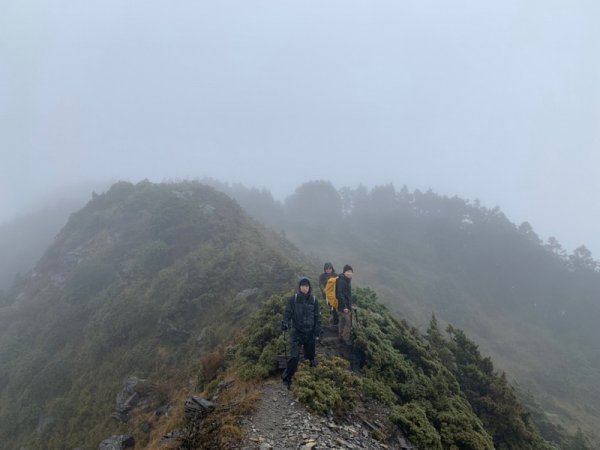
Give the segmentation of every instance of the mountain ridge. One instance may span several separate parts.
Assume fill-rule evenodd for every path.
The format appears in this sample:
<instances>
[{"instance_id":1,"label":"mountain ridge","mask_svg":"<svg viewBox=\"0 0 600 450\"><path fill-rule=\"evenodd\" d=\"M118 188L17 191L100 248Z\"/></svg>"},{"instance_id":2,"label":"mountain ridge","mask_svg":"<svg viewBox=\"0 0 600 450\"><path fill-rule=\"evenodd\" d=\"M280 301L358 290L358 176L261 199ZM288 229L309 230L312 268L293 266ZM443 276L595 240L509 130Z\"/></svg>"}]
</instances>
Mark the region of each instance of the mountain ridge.
<instances>
[{"instance_id":1,"label":"mountain ridge","mask_svg":"<svg viewBox=\"0 0 600 450\"><path fill-rule=\"evenodd\" d=\"M594 436L600 425L600 392L594 380L600 376L600 355L594 343L600 339L596 322L600 314L600 278L598 264L583 245L568 256L554 237L543 243L528 223L517 225L510 222L498 208L487 209L478 203L438 195L432 192L410 191L405 187L398 191L391 185L378 186L370 190L363 187L337 190L327 181L314 181L303 184L281 204L271 199L271 209L267 209L268 197L265 193L236 186L221 187L258 218L276 229L283 229L290 241L323 261L354 263L357 281L376 288L381 300L396 314L425 329L432 311L442 323L451 323L467 331L498 364L523 390L535 393L545 409L574 432L579 425ZM312 215L300 216L294 213L306 209L313 211Z\"/></svg>"},{"instance_id":2,"label":"mountain ridge","mask_svg":"<svg viewBox=\"0 0 600 450\"><path fill-rule=\"evenodd\" d=\"M98 441L111 425L110 415L114 397L124 379L134 374L141 378L151 378L158 374L169 375L175 385L185 385L194 374L200 353L209 350L231 333L235 326L242 326L262 297L289 286L308 261L291 245L251 220L233 200L211 188L195 183L154 185L144 182L138 184L118 183L105 193L94 198L81 210L73 215L29 276L15 285L0 308L0 434L6 443L27 442L35 448L78 446L76 429L86 430L87 437Z\"/></svg>"},{"instance_id":3,"label":"mountain ridge","mask_svg":"<svg viewBox=\"0 0 600 450\"><path fill-rule=\"evenodd\" d=\"M270 208L264 192L259 192L261 210L271 218L270 225L281 232L271 232L250 219L232 199L200 183L189 182L155 185L146 181L134 185L122 182L95 198L73 215L34 270L4 294L0 306L0 361L8 362L0 367L1 435L10 437L29 432L28 442L60 442L62 429L73 427L68 416L79 408L76 398L92 412L81 423L97 443L108 429L116 429L110 417L113 401L97 400L97 391L110 397L120 389L124 379L132 375L172 373L171 384L179 389L198 389L211 372L199 368L200 358L246 323L250 312L260 307L265 297L287 291L300 273L316 278L317 258L354 263L360 284L377 286L377 293L397 316L408 318L424 330L433 310L442 323L454 323L475 332L479 344L493 342L512 350L514 342L503 342L484 314L507 308L485 300L485 286L504 286L498 280L524 280L517 267L498 278L483 278L468 292L461 287L469 272L495 264L478 253L470 253L466 230L485 242L488 224L500 225L495 233L515 240L487 249L499 261L509 248L523 256L537 244L531 229L524 226L517 229L496 210L472 209L471 223L463 221L465 203L453 198L450 202L431 194L398 193L388 187L378 192L338 192L319 185L298 192L282 207ZM585 253L573 260L559 256L551 261L558 268L570 263L568 271L578 279L592 280L580 288L582 304L593 304L595 276ZM561 290L542 310L526 328L526 338L543 345L544 327L563 303ZM528 311L518 304L522 296L510 294L507 305L525 315ZM491 316L508 328L517 326L507 317ZM471 255L471 266L457 265L463 254ZM474 315L461 314L464 304L473 309ZM173 394L168 387L161 395L164 402ZM95 377L111 381L94 386ZM534 334L531 327L541 327L542 332ZM571 339L584 339L578 331ZM70 435L72 446L81 444ZM258 210L242 203L247 211ZM561 333L574 333L565 326ZM8 366L19 366L18 374ZM49 380L51 389L42 387Z\"/></svg>"}]
</instances>

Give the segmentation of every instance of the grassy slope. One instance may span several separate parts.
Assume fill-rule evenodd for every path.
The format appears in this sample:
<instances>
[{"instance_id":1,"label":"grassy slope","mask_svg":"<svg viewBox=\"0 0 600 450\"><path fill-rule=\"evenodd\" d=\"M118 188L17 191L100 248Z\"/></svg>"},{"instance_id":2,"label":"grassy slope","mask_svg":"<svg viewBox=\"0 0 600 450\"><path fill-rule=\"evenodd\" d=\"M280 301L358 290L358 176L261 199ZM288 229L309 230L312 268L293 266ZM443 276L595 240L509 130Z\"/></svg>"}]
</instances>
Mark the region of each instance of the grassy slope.
<instances>
[{"instance_id":1,"label":"grassy slope","mask_svg":"<svg viewBox=\"0 0 600 450\"><path fill-rule=\"evenodd\" d=\"M171 385L166 391L187 385L197 374L199 356L243 325L263 297L290 288L307 263L294 247L250 220L232 200L210 188L193 183L160 185L119 183L74 214L39 263L33 276L13 288L0 309L0 438L10 449L25 445L33 448L94 447L104 438L127 428L116 424L110 417L116 393L121 390L126 377L134 375L157 384ZM170 337L174 330L182 331L184 337L180 342Z\"/></svg>"}]
</instances>

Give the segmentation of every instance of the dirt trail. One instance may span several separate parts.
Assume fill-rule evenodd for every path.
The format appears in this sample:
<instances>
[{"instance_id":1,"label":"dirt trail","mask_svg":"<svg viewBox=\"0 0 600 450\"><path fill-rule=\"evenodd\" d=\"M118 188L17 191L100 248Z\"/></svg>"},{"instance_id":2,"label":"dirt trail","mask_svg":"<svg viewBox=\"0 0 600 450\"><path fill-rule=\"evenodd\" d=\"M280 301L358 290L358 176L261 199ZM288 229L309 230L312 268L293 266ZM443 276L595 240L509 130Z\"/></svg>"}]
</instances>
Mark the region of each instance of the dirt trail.
<instances>
[{"instance_id":1,"label":"dirt trail","mask_svg":"<svg viewBox=\"0 0 600 450\"><path fill-rule=\"evenodd\" d=\"M245 435L244 444L239 448L243 450L292 449L383 449L392 448L372 439L370 431L366 425L358 422L354 423L340 423L328 418L314 415L295 399L292 393L280 382L271 382L262 386L262 397L254 414L244 421L243 428Z\"/></svg>"}]
</instances>

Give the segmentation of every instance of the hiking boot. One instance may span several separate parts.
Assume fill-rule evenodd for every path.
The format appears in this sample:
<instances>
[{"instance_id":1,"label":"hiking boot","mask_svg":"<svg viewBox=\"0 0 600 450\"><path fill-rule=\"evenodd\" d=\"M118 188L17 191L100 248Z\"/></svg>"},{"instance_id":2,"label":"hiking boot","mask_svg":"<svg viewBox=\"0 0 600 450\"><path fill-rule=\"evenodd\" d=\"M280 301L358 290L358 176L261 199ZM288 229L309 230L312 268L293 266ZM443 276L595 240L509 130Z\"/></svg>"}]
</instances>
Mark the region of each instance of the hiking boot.
<instances>
[{"instance_id":1,"label":"hiking boot","mask_svg":"<svg viewBox=\"0 0 600 450\"><path fill-rule=\"evenodd\" d=\"M287 378L282 379L283 383L287 388L289 391L291 388L291 379Z\"/></svg>"},{"instance_id":2,"label":"hiking boot","mask_svg":"<svg viewBox=\"0 0 600 450\"><path fill-rule=\"evenodd\" d=\"M312 367L316 367L318 363L316 359L317 358L310 360L310 362L309 366Z\"/></svg>"}]
</instances>

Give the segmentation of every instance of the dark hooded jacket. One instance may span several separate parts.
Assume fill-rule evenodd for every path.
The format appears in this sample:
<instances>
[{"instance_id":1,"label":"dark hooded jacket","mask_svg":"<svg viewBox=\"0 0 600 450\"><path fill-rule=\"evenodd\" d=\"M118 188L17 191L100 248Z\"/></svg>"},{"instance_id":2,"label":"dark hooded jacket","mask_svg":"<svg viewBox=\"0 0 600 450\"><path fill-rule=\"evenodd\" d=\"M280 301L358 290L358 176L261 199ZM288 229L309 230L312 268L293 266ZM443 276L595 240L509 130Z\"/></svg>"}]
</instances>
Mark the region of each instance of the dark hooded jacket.
<instances>
[{"instance_id":1,"label":"dark hooded jacket","mask_svg":"<svg viewBox=\"0 0 600 450\"><path fill-rule=\"evenodd\" d=\"M284 321L287 325L291 322L295 332L299 332L305 335L319 336L321 327L321 317L319 304L312 292L312 288L310 282L307 278L302 278L298 284L298 291L289 300L284 313ZM303 281L309 283L309 290L307 294L303 294L300 290L300 285Z\"/></svg>"},{"instance_id":2,"label":"dark hooded jacket","mask_svg":"<svg viewBox=\"0 0 600 450\"><path fill-rule=\"evenodd\" d=\"M342 273L339 277L336 284L336 296L339 302L338 311L343 311L345 308L352 309L353 299L352 301L351 286L351 279L348 278Z\"/></svg>"}]
</instances>

